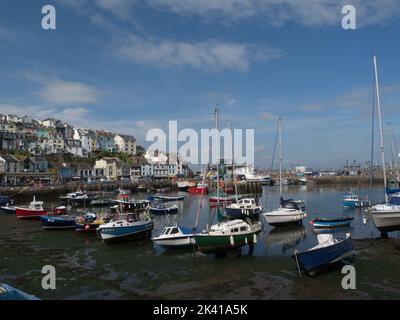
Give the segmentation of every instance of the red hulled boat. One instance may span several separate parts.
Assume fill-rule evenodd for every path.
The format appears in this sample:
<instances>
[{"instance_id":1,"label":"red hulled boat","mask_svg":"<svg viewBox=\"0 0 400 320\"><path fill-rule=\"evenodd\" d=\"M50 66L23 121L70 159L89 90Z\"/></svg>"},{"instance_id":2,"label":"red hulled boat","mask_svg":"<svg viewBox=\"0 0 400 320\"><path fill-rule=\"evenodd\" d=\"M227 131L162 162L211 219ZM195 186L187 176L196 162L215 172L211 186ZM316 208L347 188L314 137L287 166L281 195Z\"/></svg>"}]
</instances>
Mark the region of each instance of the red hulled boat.
<instances>
[{"instance_id":1,"label":"red hulled boat","mask_svg":"<svg viewBox=\"0 0 400 320\"><path fill-rule=\"evenodd\" d=\"M188 188L188 192L192 194L200 194L200 195L204 194L208 194L208 188L207 184L201 183L198 184L198 185L194 187L190 187Z\"/></svg>"},{"instance_id":2,"label":"red hulled boat","mask_svg":"<svg viewBox=\"0 0 400 320\"><path fill-rule=\"evenodd\" d=\"M47 211L43 209L43 202L41 201L36 201L35 196L34 196L32 202L27 206L20 207L16 206L16 214L17 218L24 219L38 219L43 215L47 215L48 213Z\"/></svg>"}]
</instances>

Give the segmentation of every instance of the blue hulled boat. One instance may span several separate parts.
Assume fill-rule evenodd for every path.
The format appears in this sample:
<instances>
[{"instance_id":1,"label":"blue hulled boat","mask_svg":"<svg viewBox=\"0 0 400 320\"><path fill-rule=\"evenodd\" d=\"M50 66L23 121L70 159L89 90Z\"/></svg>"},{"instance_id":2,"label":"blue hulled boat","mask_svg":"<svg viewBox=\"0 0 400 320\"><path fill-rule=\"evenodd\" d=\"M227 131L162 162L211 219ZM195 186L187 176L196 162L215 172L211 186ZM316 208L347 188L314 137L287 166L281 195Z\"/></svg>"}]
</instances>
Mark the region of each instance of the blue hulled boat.
<instances>
[{"instance_id":1,"label":"blue hulled boat","mask_svg":"<svg viewBox=\"0 0 400 320\"><path fill-rule=\"evenodd\" d=\"M160 204L150 208L150 213L156 215L162 215L173 214L177 214L178 212L178 207L175 205L169 207L164 205L165 204Z\"/></svg>"},{"instance_id":2,"label":"blue hulled boat","mask_svg":"<svg viewBox=\"0 0 400 320\"><path fill-rule=\"evenodd\" d=\"M116 221L112 221L108 223L99 226L97 231L102 240L107 243L115 241L130 239L135 239L147 237L151 236L151 233L154 227L154 222L150 219L138 219L135 214L128 214L126 219Z\"/></svg>"},{"instance_id":3,"label":"blue hulled boat","mask_svg":"<svg viewBox=\"0 0 400 320\"><path fill-rule=\"evenodd\" d=\"M67 229L75 229L76 225L76 221L74 216L64 215L47 215L45 216L40 216L40 220L42 225L42 228L45 229L49 230L50 229L54 230Z\"/></svg>"},{"instance_id":4,"label":"blue hulled boat","mask_svg":"<svg viewBox=\"0 0 400 320\"><path fill-rule=\"evenodd\" d=\"M351 253L353 245L350 233L345 235L347 236L343 240L334 239L332 234L317 234L318 241L318 245L306 251L298 251L296 250L293 256L296 260L299 269L304 268L308 274L312 276L323 270L323 269L332 264L339 261Z\"/></svg>"},{"instance_id":5,"label":"blue hulled boat","mask_svg":"<svg viewBox=\"0 0 400 320\"><path fill-rule=\"evenodd\" d=\"M4 284L0 284L0 299L1 301L10 300L40 300L40 299L32 295L28 294L9 285L2 283Z\"/></svg>"},{"instance_id":6,"label":"blue hulled boat","mask_svg":"<svg viewBox=\"0 0 400 320\"><path fill-rule=\"evenodd\" d=\"M343 206L349 208L355 208L360 207L361 200L360 200L359 196L355 194L352 192L348 193L350 194L344 196L342 202L343 202Z\"/></svg>"},{"instance_id":7,"label":"blue hulled boat","mask_svg":"<svg viewBox=\"0 0 400 320\"><path fill-rule=\"evenodd\" d=\"M344 218L328 219L324 219L316 218L310 222L314 227L315 228L336 228L349 226L354 219L353 217L342 217Z\"/></svg>"}]
</instances>

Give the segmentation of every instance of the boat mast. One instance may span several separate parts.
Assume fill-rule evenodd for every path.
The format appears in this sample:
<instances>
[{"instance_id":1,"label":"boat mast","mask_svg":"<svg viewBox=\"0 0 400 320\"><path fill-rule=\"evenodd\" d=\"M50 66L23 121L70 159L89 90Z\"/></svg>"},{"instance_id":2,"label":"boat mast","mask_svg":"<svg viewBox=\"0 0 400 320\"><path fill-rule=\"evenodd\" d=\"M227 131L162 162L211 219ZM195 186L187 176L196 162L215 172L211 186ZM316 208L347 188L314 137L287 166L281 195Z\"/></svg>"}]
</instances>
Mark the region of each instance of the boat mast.
<instances>
[{"instance_id":1,"label":"boat mast","mask_svg":"<svg viewBox=\"0 0 400 320\"><path fill-rule=\"evenodd\" d=\"M371 136L371 150L370 177L370 186L372 189L373 184L374 174L374 141L375 121L375 81L373 81L373 94L372 113L372 117Z\"/></svg>"},{"instance_id":2,"label":"boat mast","mask_svg":"<svg viewBox=\"0 0 400 320\"><path fill-rule=\"evenodd\" d=\"M220 149L219 141L218 124L218 114L219 110L217 106L215 109L215 118L216 136L216 144L217 152L216 156L217 156L216 162L217 176L217 209L219 206L219 167Z\"/></svg>"},{"instance_id":3,"label":"boat mast","mask_svg":"<svg viewBox=\"0 0 400 320\"><path fill-rule=\"evenodd\" d=\"M234 150L233 137L232 130L230 124L231 123L229 119L228 122L228 127L231 134L232 142L232 175L234 187L235 193L236 202L238 202L238 194L236 180L235 173L234 156Z\"/></svg>"},{"instance_id":4,"label":"boat mast","mask_svg":"<svg viewBox=\"0 0 400 320\"><path fill-rule=\"evenodd\" d=\"M280 183L280 196L282 196L282 184L283 186L282 177L282 120L280 117L279 119L279 155L280 160L279 158L280 163L279 167Z\"/></svg>"},{"instance_id":5,"label":"boat mast","mask_svg":"<svg viewBox=\"0 0 400 320\"><path fill-rule=\"evenodd\" d=\"M373 55L374 72L375 76L376 95L378 110L379 121L380 135L380 142L381 156L383 169L384 187L385 194L385 198L386 204L388 201L388 196L386 191L387 189L387 185L386 170L385 166L384 147L383 131L382 122L381 110L380 101L380 95L379 88L378 73L377 60L375 55Z\"/></svg>"}]
</instances>

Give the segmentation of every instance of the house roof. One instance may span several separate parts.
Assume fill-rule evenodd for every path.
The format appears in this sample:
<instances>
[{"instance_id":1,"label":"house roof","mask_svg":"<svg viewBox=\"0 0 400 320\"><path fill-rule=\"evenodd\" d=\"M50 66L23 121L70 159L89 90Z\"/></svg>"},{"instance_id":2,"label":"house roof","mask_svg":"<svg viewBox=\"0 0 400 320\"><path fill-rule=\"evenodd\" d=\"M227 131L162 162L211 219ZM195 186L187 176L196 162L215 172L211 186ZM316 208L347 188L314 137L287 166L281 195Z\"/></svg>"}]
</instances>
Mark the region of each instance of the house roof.
<instances>
[{"instance_id":1,"label":"house roof","mask_svg":"<svg viewBox=\"0 0 400 320\"><path fill-rule=\"evenodd\" d=\"M11 155L2 155L1 157L7 162L21 162L18 159Z\"/></svg>"},{"instance_id":2,"label":"house roof","mask_svg":"<svg viewBox=\"0 0 400 320\"><path fill-rule=\"evenodd\" d=\"M136 140L133 136L121 134L118 134L118 136L119 136L124 140L126 141L130 141L135 142Z\"/></svg>"}]
</instances>

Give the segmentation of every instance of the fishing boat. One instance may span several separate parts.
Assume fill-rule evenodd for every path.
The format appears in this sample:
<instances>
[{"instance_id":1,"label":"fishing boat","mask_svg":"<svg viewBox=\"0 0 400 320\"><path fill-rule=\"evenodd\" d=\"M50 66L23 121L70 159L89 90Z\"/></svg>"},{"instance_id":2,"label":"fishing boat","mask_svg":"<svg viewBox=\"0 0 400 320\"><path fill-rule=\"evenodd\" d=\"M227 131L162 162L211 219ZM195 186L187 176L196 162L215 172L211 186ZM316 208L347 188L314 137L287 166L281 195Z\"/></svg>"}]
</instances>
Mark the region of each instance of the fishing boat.
<instances>
[{"instance_id":1,"label":"fishing boat","mask_svg":"<svg viewBox=\"0 0 400 320\"><path fill-rule=\"evenodd\" d=\"M350 193L344 196L342 202L343 202L343 206L349 208L356 208L361 206L361 201L359 196L352 192L350 192Z\"/></svg>"},{"instance_id":2,"label":"fishing boat","mask_svg":"<svg viewBox=\"0 0 400 320\"><path fill-rule=\"evenodd\" d=\"M352 217L340 217L342 218L330 219L324 219L316 218L309 222L315 228L337 228L350 226L351 222L355 219Z\"/></svg>"},{"instance_id":3,"label":"fishing boat","mask_svg":"<svg viewBox=\"0 0 400 320\"><path fill-rule=\"evenodd\" d=\"M168 226L170 227L165 227L159 236L151 239L156 244L166 249L179 248L193 247L195 244L193 230L191 229L179 226Z\"/></svg>"},{"instance_id":4,"label":"fishing boat","mask_svg":"<svg viewBox=\"0 0 400 320\"><path fill-rule=\"evenodd\" d=\"M262 212L262 206L257 204L255 199L253 198L242 198L244 199L240 199L237 203L234 203L225 207L225 213L233 219L241 219L250 218L254 220L258 220L259 216Z\"/></svg>"},{"instance_id":5,"label":"fishing boat","mask_svg":"<svg viewBox=\"0 0 400 320\"><path fill-rule=\"evenodd\" d=\"M208 194L208 185L205 183L200 183L196 185L198 186L190 187L188 189L188 193L193 194L200 194L200 195L204 194Z\"/></svg>"},{"instance_id":6,"label":"fishing boat","mask_svg":"<svg viewBox=\"0 0 400 320\"><path fill-rule=\"evenodd\" d=\"M388 187L386 171L386 166L384 150L384 140L382 122L381 112L380 97L378 76L378 72L377 61L375 54L373 57L374 71L376 94L376 98L379 118L380 140L381 158L382 162L385 197L385 202L383 203L372 206L370 210L373 221L378 230L384 232L396 230L400 229L400 205L391 203L389 202L388 195L386 192L387 187Z\"/></svg>"},{"instance_id":7,"label":"fishing boat","mask_svg":"<svg viewBox=\"0 0 400 320\"><path fill-rule=\"evenodd\" d=\"M15 214L16 212L16 206L11 206L8 204L4 205L6 206L2 206L0 207L0 211L1 213L10 214Z\"/></svg>"},{"instance_id":8,"label":"fishing boat","mask_svg":"<svg viewBox=\"0 0 400 320\"><path fill-rule=\"evenodd\" d=\"M39 216L48 215L47 211L43 209L43 202L41 201L36 201L35 195L32 202L27 206L21 207L17 206L16 209L16 214L17 218L24 219L38 219L41 217Z\"/></svg>"},{"instance_id":9,"label":"fishing boat","mask_svg":"<svg viewBox=\"0 0 400 320\"><path fill-rule=\"evenodd\" d=\"M179 181L177 182L178 190L180 191L187 192L190 187L195 187L195 183L187 180L181 180L183 181Z\"/></svg>"},{"instance_id":10,"label":"fishing boat","mask_svg":"<svg viewBox=\"0 0 400 320\"><path fill-rule=\"evenodd\" d=\"M0 285L0 301L15 300L40 300L40 299L33 295L26 293L7 284L3 283L1 284Z\"/></svg>"},{"instance_id":11,"label":"fishing boat","mask_svg":"<svg viewBox=\"0 0 400 320\"><path fill-rule=\"evenodd\" d=\"M98 197L100 198L95 198L91 200L90 205L92 207L103 207L108 206L113 203L112 202L110 199L104 198Z\"/></svg>"},{"instance_id":12,"label":"fishing boat","mask_svg":"<svg viewBox=\"0 0 400 320\"><path fill-rule=\"evenodd\" d=\"M132 199L126 194L122 194L117 196L117 198L112 200L112 203L116 204L123 207L126 210L143 210L148 208L150 204L150 200L140 200Z\"/></svg>"},{"instance_id":13,"label":"fishing boat","mask_svg":"<svg viewBox=\"0 0 400 320\"><path fill-rule=\"evenodd\" d=\"M317 237L318 241L318 245L306 251L295 251L293 256L296 261L300 275L301 273L301 267L311 276L315 275L320 272L328 266L340 261L351 253L353 246L351 235L347 233L345 239L335 239L332 234L318 234Z\"/></svg>"},{"instance_id":14,"label":"fishing boat","mask_svg":"<svg viewBox=\"0 0 400 320\"><path fill-rule=\"evenodd\" d=\"M283 119L279 118L278 123L278 133L277 137L279 137L279 180L280 206L278 209L268 212L263 213L263 215L268 224L275 226L282 226L292 224L301 224L303 219L306 217L306 213L301 209L306 207L303 201L294 201L291 199L287 200L283 200L282 191L283 182L282 175L282 120Z\"/></svg>"},{"instance_id":15,"label":"fishing boat","mask_svg":"<svg viewBox=\"0 0 400 320\"><path fill-rule=\"evenodd\" d=\"M137 214L131 213L126 215L126 219L118 220L103 224L98 227L97 231L99 235L105 243L110 243L116 241L132 239L137 239L146 237L151 236L151 233L154 227L154 223L150 218L140 219Z\"/></svg>"},{"instance_id":16,"label":"fishing boat","mask_svg":"<svg viewBox=\"0 0 400 320\"><path fill-rule=\"evenodd\" d=\"M65 202L68 203L75 205L80 205L89 204L91 201L93 197L88 195L88 194L81 191L77 191L75 192L69 193L65 196L60 197L60 200L65 203Z\"/></svg>"},{"instance_id":17,"label":"fishing boat","mask_svg":"<svg viewBox=\"0 0 400 320\"><path fill-rule=\"evenodd\" d=\"M195 240L201 252L206 253L213 253L229 249L242 247L242 246L256 242L256 233L251 229L250 225L242 220L237 219L212 225L209 229L194 235Z\"/></svg>"},{"instance_id":18,"label":"fishing boat","mask_svg":"<svg viewBox=\"0 0 400 320\"><path fill-rule=\"evenodd\" d=\"M158 195L154 195L154 199L157 200L164 202L179 201L183 201L185 198L185 196L168 196Z\"/></svg>"},{"instance_id":19,"label":"fishing boat","mask_svg":"<svg viewBox=\"0 0 400 320\"><path fill-rule=\"evenodd\" d=\"M84 215L80 217L76 220L75 230L78 232L87 233L91 233L96 232L99 226L103 224L104 224L106 219L98 219L96 214L91 212L89 212Z\"/></svg>"},{"instance_id":20,"label":"fishing boat","mask_svg":"<svg viewBox=\"0 0 400 320\"><path fill-rule=\"evenodd\" d=\"M177 214L178 212L178 208L176 205L168 206L167 206L163 204L159 204L155 206L150 208L149 210L151 214L158 215Z\"/></svg>"},{"instance_id":21,"label":"fishing boat","mask_svg":"<svg viewBox=\"0 0 400 320\"><path fill-rule=\"evenodd\" d=\"M76 225L75 216L67 215L43 215L45 216L40 216L40 220L42 225L42 228L46 230L60 230L71 229L75 229Z\"/></svg>"}]
</instances>

